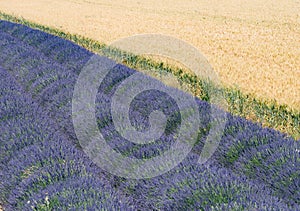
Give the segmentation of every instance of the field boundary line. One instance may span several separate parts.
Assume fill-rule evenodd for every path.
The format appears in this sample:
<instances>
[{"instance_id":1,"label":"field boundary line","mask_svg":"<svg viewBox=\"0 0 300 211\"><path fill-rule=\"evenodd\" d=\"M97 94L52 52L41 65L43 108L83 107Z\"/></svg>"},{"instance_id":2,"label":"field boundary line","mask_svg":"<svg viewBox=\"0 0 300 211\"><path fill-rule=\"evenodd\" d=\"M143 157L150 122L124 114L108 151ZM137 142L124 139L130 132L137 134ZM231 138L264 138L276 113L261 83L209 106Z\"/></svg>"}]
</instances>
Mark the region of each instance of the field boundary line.
<instances>
[{"instance_id":1,"label":"field boundary line","mask_svg":"<svg viewBox=\"0 0 300 211\"><path fill-rule=\"evenodd\" d=\"M110 47L106 44L100 42L83 36L78 34L71 34L56 28L43 25L23 18L15 15L11 15L0 11L0 20L4 20L24 25L34 29L37 29L73 42L95 53L105 56L129 67L140 71L145 70L153 77L159 78L162 74L170 74L176 77L177 80L189 88L189 92L195 96L203 100L208 101L209 97L206 91L210 89L213 84L208 84L203 80L190 73L188 70L171 65L142 56L138 56L128 52L123 51L119 49ZM256 97L255 94L249 94L241 92L241 90L236 87L215 87L217 90L221 89L228 104L228 112L234 115L239 116L260 124L265 127L273 128L287 134L296 140L300 139L300 111L283 104L279 104L276 100L267 100Z\"/></svg>"}]
</instances>

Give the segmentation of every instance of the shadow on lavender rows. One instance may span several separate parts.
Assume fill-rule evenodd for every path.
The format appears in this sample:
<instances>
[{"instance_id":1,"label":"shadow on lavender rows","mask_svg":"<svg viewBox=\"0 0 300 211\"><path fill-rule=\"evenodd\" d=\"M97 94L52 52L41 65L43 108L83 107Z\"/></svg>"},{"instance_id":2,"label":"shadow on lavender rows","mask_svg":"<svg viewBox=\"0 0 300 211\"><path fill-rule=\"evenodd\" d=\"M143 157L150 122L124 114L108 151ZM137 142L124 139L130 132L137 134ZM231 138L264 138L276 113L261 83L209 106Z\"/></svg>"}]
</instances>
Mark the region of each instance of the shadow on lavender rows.
<instances>
[{"instance_id":1,"label":"shadow on lavender rows","mask_svg":"<svg viewBox=\"0 0 300 211\"><path fill-rule=\"evenodd\" d=\"M69 141L61 131L55 122L49 118L41 106L32 100L30 94L26 93L8 71L0 67L0 103L1 107L0 116L0 128L1 132L0 137L1 141L0 146L0 174L1 178L0 187L0 200L5 210L22 210L59 209L64 207L69 209L88 208L96 207L105 209L126 210L134 210L132 201L119 191L112 187L107 179L109 175L93 165L89 159ZM80 189L80 185L85 189Z\"/></svg>"},{"instance_id":2,"label":"shadow on lavender rows","mask_svg":"<svg viewBox=\"0 0 300 211\"><path fill-rule=\"evenodd\" d=\"M5 88L13 85L4 83L1 95L1 112L2 140L12 140L1 143L1 168L9 170L4 183L4 190L8 190L18 184L18 191L1 197L8 199L13 206L22 206L29 196L34 196L39 204L43 204L43 194L36 187L49 186L49 190L58 189L65 193L76 181L67 180L66 185L60 190L56 184L61 179L56 179L51 183L44 183L52 178L76 178L82 182L82 187L90 187L91 193L98 188L89 185L95 182L88 174L83 173L84 177L79 176L82 172L74 170L90 164L85 163L80 167L71 161L77 158L68 155L72 149L77 152L80 147L72 125L71 104L74 85L81 69L93 54L70 42L24 26L1 21L0 46L1 55L0 63L23 88ZM299 205L299 143L279 132L228 114L228 120L218 149L206 165L198 165L195 161L205 142L206 137L213 122L210 118L210 104L196 99L199 109L201 123L197 143L188 157L178 166L166 174L147 180L127 180L103 173L103 181L107 181L134 201L135 205L141 209L213 209L217 210L228 209L248 209L252 208L263 209L280 208L285 211L289 205L292 210ZM110 111L111 98L119 85L136 71L118 64L110 72L100 86L96 98L96 116L99 129L111 147L124 155L139 158L150 158L158 155L168 149L172 144L180 123L180 114L178 108L169 96L154 90L144 92L133 100L129 114L132 125L144 132L149 127L149 114L154 110L161 110L168 118L165 133L155 142L144 145L135 144L125 139L115 130ZM31 149L34 157L39 157L38 166L45 166L45 172L32 172L32 180L23 180L21 174L24 170L16 164L6 167L7 162L20 162L14 157L18 151L25 152L16 155L27 157L26 148L30 145L39 147ZM8 93L12 90L21 97L24 90L32 97L32 101L25 98L17 101ZM62 170L62 164L73 172L58 175L50 174L57 168ZM64 207L67 199L59 199L54 193L48 197ZM94 206L92 202L86 205L82 205L79 199L74 199L76 206ZM93 201L97 196L82 193L81 197L89 197ZM64 147L65 142L74 144L75 148ZM54 123L49 126L48 118L52 119ZM9 179L8 175L15 175L16 179ZM61 141L61 132L67 141ZM117 203L113 202L105 202L109 206ZM49 158L49 152L50 148L54 151ZM119 203L115 206L126 206ZM261 200L261 195L267 196ZM49 178L44 180L38 177ZM178 94L184 94L178 90Z\"/></svg>"}]
</instances>

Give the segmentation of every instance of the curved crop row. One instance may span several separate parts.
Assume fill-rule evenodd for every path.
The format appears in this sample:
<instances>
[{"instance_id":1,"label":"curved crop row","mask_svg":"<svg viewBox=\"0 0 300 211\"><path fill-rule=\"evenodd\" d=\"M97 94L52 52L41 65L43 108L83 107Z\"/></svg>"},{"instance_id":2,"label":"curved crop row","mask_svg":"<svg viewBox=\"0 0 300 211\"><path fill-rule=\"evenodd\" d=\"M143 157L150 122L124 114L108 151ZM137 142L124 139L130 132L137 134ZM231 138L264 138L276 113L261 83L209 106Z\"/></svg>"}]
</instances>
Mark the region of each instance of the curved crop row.
<instances>
[{"instance_id":1,"label":"curved crop row","mask_svg":"<svg viewBox=\"0 0 300 211\"><path fill-rule=\"evenodd\" d=\"M97 207L101 207L104 209L127 210L131 210L129 198L127 200L113 188L105 178L107 174L97 168L86 158L84 154L73 146L70 141L66 139L54 122L48 117L46 112L31 99L30 95L26 94L10 74L2 68L0 68L0 102L1 106L0 119L0 153L0 175L1 179L0 186L0 199L4 206L5 210L29 210L34 209L39 210L44 208L49 210L56 209L83 209ZM45 192L51 185L53 186L66 187L60 189L56 188ZM72 184L77 184L77 189L70 185L70 180ZM67 190L71 197L67 197L65 194ZM9 108L18 108L18 110L13 110ZM80 190L80 183L84 189Z\"/></svg>"},{"instance_id":2,"label":"curved crop row","mask_svg":"<svg viewBox=\"0 0 300 211\"><path fill-rule=\"evenodd\" d=\"M101 195L92 195L96 190L83 181L93 181L84 168L90 164L71 163L65 160L75 160L80 156L76 155L64 159L64 154L48 154L51 150L69 155L80 150L70 145L70 140L79 147L72 124L71 107L73 89L80 70L93 54L68 41L19 25L1 21L0 46L0 64L4 66L24 89L14 88L21 100L15 100L1 91L0 102L3 115L1 119L3 130L2 139L6 141L1 144L1 157L3 169L7 168L7 162L16 163L15 152L20 152L20 158L31 150L39 156L32 162L24 158L24 170L16 164L6 171L16 176L16 180L7 178L4 190L18 186L19 192L13 193L10 202L17 207L30 206L25 203L29 196L33 196L37 199L32 206L37 209L46 206L66 206L68 198L60 198L53 192L45 202L40 189L47 187L55 189L60 182L72 185L76 184L71 177L82 181L82 187L92 191L88 193L77 192L81 198L89 197L88 203L84 204L78 198L74 198L74 206L87 208L95 205L91 202ZM106 180L130 197L140 209L211 209L215 210L230 209L279 209L284 210L289 209L285 203L294 208L299 205L299 148L299 143L283 134L271 129L265 128L244 119L227 115L228 120L218 148L210 162L213 167L199 165L194 161L204 145L207 134L213 123L210 117L210 104L197 100L201 123L197 144L187 159L167 174L148 180L122 180L105 174ZM115 130L111 115L110 106L112 97L119 84L136 71L121 65L116 65L105 78L100 86L96 101L96 114L98 126L110 146L125 155L140 158L153 157L168 149L170 145L174 142L180 119L176 105L168 97L156 92L146 92L133 100L129 116L133 125L143 130L149 127L148 115L152 111L158 109L168 115L167 131L155 143L142 146L131 143L119 135ZM25 169L32 172L32 177L23 180ZM70 189L66 184L61 190L68 196ZM5 82L2 90L8 90L11 82ZM29 101L22 93L26 90L31 97ZM60 172L67 166L72 172ZM61 144L52 144L47 150L48 142ZM96 205L101 206L107 202L102 202ZM267 197L259 199L262 194ZM61 141L61 130L64 137ZM5 106L8 102L12 106ZM70 149L64 147L65 143ZM37 171L42 167L43 171Z\"/></svg>"}]
</instances>

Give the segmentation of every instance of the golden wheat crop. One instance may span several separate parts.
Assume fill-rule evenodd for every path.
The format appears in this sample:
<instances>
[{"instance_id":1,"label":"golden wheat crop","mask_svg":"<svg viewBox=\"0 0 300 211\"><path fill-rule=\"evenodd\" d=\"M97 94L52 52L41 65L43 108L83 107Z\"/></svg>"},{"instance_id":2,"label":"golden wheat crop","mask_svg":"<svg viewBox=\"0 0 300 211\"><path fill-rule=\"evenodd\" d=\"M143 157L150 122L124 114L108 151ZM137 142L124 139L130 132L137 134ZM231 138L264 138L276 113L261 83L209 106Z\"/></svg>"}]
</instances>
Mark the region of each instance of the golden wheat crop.
<instances>
[{"instance_id":1,"label":"golden wheat crop","mask_svg":"<svg viewBox=\"0 0 300 211\"><path fill-rule=\"evenodd\" d=\"M248 1L234 0L213 1L195 0L166 0L162 1L154 0L143 1L139 0L117 0L113 1L95 0L2 0L0 4L0 10L9 14L20 16L38 23L58 28L68 32L82 35L108 44L120 38L142 33L160 33L174 36L190 43L199 49L206 57L219 75L222 82L227 86L236 86L246 93L253 93L260 98L275 99L282 104L286 104L299 110L300 106L300 2L292 0L281 1L277 0L267 0L263 1L257 0Z\"/></svg>"}]
</instances>

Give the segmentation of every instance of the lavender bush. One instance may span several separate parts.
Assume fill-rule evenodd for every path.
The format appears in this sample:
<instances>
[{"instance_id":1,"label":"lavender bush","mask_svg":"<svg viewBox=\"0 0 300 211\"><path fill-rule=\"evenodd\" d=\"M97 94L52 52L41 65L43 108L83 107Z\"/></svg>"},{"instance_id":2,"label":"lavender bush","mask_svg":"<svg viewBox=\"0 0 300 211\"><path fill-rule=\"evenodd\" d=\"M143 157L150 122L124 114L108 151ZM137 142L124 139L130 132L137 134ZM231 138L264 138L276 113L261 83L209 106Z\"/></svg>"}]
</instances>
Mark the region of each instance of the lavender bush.
<instances>
[{"instance_id":1,"label":"lavender bush","mask_svg":"<svg viewBox=\"0 0 300 211\"><path fill-rule=\"evenodd\" d=\"M107 209L126 210L130 209L151 210L272 210L299 210L300 193L299 180L300 176L299 141L295 141L286 135L227 113L228 120L219 147L207 165L200 165L196 162L213 122L210 118L211 105L198 99L200 125L197 143L190 154L180 165L163 175L151 179L137 180L127 180L111 175L94 165L81 150L72 125L71 105L74 86L81 69L93 54L86 50L68 41L21 25L0 21L0 132L0 181L0 200L10 210L23 209L84 209L88 210ZM167 126L163 135L155 142L143 145L135 144L123 138L115 129L110 109L112 98L120 83L135 73L135 70L117 64L100 84L96 100L96 115L98 127L108 143L112 148L126 156L138 158L149 158L154 157L167 150L173 144L181 119L178 107L172 98L160 92L153 90L141 93L132 101L129 114L132 125L140 131L145 131L149 126L149 114L155 110L160 110L168 117ZM178 89L178 94L182 94Z\"/></svg>"},{"instance_id":2,"label":"lavender bush","mask_svg":"<svg viewBox=\"0 0 300 211\"><path fill-rule=\"evenodd\" d=\"M32 100L30 95L25 93L16 80L5 69L0 68L0 76L1 85L0 94L1 112L0 137L1 141L0 174L1 178L0 187L0 199L4 206L5 210L60 209L74 209L91 207L98 207L103 209L126 210L134 210L131 204L130 198L126 198L109 184L109 175L99 169L80 151L73 145L59 129L53 121L42 111L40 106ZM39 200L48 187L50 192L47 192L47 202ZM71 197L61 198L56 199L58 195L66 194L67 189ZM18 110L11 110L10 107L16 105L20 105ZM57 186L51 191L51 186ZM57 187L66 187L61 190ZM9 119L7 116L8 112L10 115ZM63 200L60 202L56 200Z\"/></svg>"}]
</instances>

